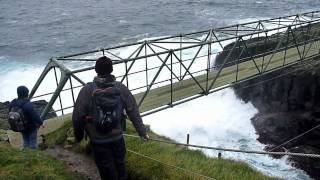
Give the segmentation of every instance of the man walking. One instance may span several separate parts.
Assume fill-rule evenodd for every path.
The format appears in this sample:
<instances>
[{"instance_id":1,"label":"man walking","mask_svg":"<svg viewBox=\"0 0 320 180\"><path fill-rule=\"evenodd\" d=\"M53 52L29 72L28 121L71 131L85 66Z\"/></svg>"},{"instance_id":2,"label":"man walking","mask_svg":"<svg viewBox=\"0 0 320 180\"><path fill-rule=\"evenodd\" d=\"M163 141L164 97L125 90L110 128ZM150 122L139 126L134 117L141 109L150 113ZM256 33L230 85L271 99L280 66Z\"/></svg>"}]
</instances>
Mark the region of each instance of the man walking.
<instances>
[{"instance_id":1,"label":"man walking","mask_svg":"<svg viewBox=\"0 0 320 180\"><path fill-rule=\"evenodd\" d=\"M96 61L95 70L97 74L92 83L89 83L81 89L75 104L72 119L76 141L79 142L83 139L84 131L89 135L91 146L94 152L96 165L97 165L102 180L118 180L127 178L124 161L126 152L121 123L124 119L123 111L125 110L129 118L132 122L140 137L147 141L149 138L147 134L134 97L126 86L119 82L115 81L115 77L111 74L113 70L112 62L108 57L103 56Z\"/></svg>"},{"instance_id":2,"label":"man walking","mask_svg":"<svg viewBox=\"0 0 320 180\"><path fill-rule=\"evenodd\" d=\"M38 147L37 138L37 133L39 128L42 124L43 123L32 102L31 103L28 97L29 93L29 92L28 88L24 86L20 86L17 88L17 92L18 98L13 100L10 104L9 107L9 119L11 113L22 113L18 115L20 119L25 123L22 124L24 124L22 128L23 130L21 131L23 138L23 147L26 148L36 149ZM17 112L13 112L16 111L17 109Z\"/></svg>"}]
</instances>

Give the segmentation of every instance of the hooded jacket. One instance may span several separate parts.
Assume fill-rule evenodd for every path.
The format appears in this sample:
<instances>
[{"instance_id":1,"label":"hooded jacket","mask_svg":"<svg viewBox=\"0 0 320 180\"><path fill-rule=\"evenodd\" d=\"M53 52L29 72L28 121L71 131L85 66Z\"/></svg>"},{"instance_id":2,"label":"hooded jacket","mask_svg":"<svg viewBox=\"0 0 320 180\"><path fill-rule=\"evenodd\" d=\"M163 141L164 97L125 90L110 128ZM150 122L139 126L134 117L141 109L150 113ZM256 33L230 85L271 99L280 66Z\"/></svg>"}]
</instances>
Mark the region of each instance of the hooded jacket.
<instances>
[{"instance_id":1,"label":"hooded jacket","mask_svg":"<svg viewBox=\"0 0 320 180\"><path fill-rule=\"evenodd\" d=\"M80 91L74 107L72 118L74 130L75 137L78 142L82 140L84 135L84 131L86 131L92 143L104 143L113 141L122 138L122 131L120 123L118 127L114 129L110 132L105 134L100 133L95 127L93 123L89 123L85 118L90 115L91 107L91 99L92 93L94 89L90 83L85 86ZM127 87L120 82L116 82L114 75L107 75L103 77L95 77L93 81L98 88L103 88L108 83L114 82L116 87L120 89L122 102L127 115L132 122L135 128L140 136L145 136L146 134L145 128L140 115L139 110L134 97Z\"/></svg>"},{"instance_id":2,"label":"hooded jacket","mask_svg":"<svg viewBox=\"0 0 320 180\"><path fill-rule=\"evenodd\" d=\"M9 111L11 111L11 108L16 107L21 107L25 119L27 123L26 126L26 130L22 132L25 133L30 132L40 127L43 123L41 119L32 102L30 102L30 100L26 98L20 99L22 98L17 98L19 99L15 99L10 103L9 107Z\"/></svg>"}]
</instances>

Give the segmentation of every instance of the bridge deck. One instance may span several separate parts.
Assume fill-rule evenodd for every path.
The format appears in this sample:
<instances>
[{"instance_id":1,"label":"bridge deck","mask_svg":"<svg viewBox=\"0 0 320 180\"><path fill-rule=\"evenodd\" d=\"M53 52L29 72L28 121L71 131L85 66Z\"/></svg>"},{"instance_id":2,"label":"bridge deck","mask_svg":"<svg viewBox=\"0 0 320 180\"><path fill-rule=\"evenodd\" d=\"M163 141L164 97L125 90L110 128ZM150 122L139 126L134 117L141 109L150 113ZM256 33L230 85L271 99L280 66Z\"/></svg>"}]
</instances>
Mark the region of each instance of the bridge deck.
<instances>
[{"instance_id":1,"label":"bridge deck","mask_svg":"<svg viewBox=\"0 0 320 180\"><path fill-rule=\"evenodd\" d=\"M239 81L259 74L259 73L252 59L238 64L238 76L237 73L237 65L230 66L222 69L215 82L211 89L218 88L229 84L235 82L237 75L237 81ZM297 62L301 59L298 51L296 46L285 51L278 52L273 55L271 54L264 56L265 57L253 58L260 70L266 66L271 57L271 60L266 70L270 70L290 64ZM169 105L171 101L171 84L151 89L141 105L140 110L141 112L145 112L165 105ZM174 102L180 100L199 94L204 92L193 79L190 78L185 80L173 83L172 88L173 95L172 98ZM207 79L207 74L200 75L195 77L195 78L204 89L209 88L211 83L213 82L217 75L218 71L212 71L208 73L208 82ZM319 54L319 40L318 42L311 43L305 47L301 46L299 48L300 53L304 52L303 56L306 58ZM143 96L144 92L134 95L138 103ZM285 62L283 61L285 56Z\"/></svg>"}]
</instances>

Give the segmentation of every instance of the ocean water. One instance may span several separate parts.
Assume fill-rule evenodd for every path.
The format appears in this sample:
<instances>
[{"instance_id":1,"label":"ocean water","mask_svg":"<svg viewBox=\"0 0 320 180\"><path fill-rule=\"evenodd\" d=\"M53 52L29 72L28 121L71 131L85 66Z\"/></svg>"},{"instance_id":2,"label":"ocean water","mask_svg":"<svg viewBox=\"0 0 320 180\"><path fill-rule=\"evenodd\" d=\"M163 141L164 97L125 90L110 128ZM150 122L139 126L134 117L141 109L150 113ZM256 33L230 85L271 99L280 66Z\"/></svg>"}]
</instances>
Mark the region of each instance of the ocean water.
<instances>
[{"instance_id":1,"label":"ocean water","mask_svg":"<svg viewBox=\"0 0 320 180\"><path fill-rule=\"evenodd\" d=\"M104 0L82 1L71 0L67 1L31 0L33 1L24 0L16 1L0 0L0 101L8 101L16 96L15 88L19 85L25 84L30 90L50 57L74 53L138 41L143 39L189 32L256 20L305 12L319 10L319 0L231 0L227 1L221 0L138 0L134 1L126 0ZM257 111L250 103L246 104L237 99L231 89L228 89L197 100L145 117L145 121L156 132L184 143L187 132L191 134L191 143L205 145L246 149L262 150L265 146L256 141L257 135L249 120ZM223 157L247 161L252 166L266 174L291 179L308 179L304 172L291 167L286 158L275 160L267 156L257 156L232 153L223 153ZM205 151L209 156L216 156L217 152ZM53 90L55 85L45 87L48 91Z\"/></svg>"}]
</instances>

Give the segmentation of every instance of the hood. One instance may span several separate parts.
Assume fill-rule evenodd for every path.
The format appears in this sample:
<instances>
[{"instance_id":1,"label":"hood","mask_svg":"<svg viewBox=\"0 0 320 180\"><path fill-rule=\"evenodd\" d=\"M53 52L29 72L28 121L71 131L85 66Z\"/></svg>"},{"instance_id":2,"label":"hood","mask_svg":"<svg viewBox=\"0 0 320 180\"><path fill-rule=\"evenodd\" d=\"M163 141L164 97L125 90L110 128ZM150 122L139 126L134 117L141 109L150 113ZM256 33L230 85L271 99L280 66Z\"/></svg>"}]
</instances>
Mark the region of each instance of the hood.
<instances>
[{"instance_id":1,"label":"hood","mask_svg":"<svg viewBox=\"0 0 320 180\"><path fill-rule=\"evenodd\" d=\"M19 99L27 98L29 93L29 91L27 87L23 86L19 86L17 89L17 94Z\"/></svg>"},{"instance_id":2,"label":"hood","mask_svg":"<svg viewBox=\"0 0 320 180\"><path fill-rule=\"evenodd\" d=\"M100 76L96 76L93 81L98 87L106 87L110 86L111 81L112 82L115 82L116 79L115 76L109 74L102 77Z\"/></svg>"}]
</instances>

